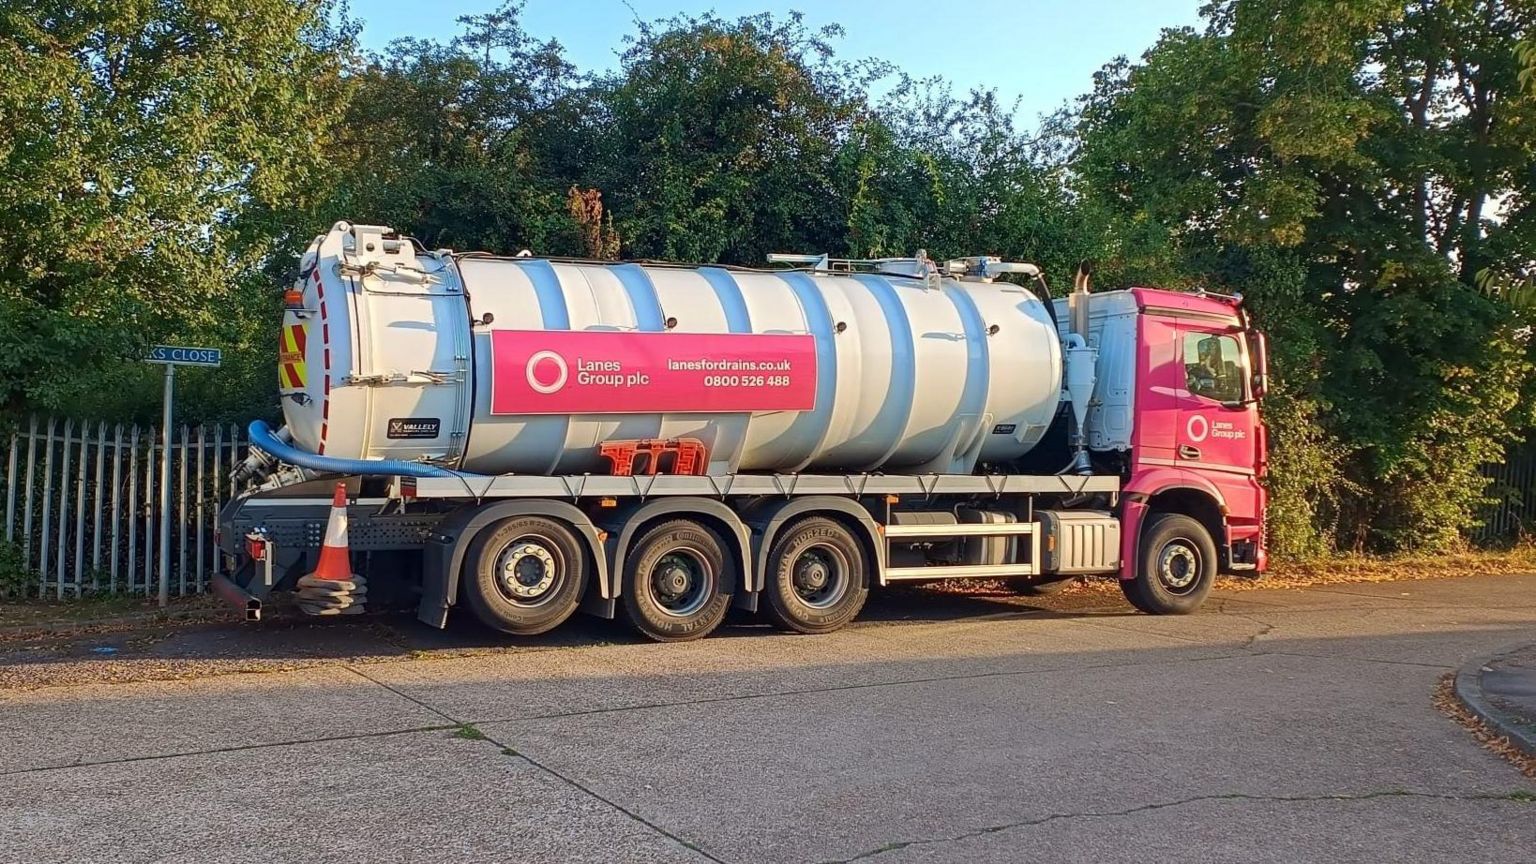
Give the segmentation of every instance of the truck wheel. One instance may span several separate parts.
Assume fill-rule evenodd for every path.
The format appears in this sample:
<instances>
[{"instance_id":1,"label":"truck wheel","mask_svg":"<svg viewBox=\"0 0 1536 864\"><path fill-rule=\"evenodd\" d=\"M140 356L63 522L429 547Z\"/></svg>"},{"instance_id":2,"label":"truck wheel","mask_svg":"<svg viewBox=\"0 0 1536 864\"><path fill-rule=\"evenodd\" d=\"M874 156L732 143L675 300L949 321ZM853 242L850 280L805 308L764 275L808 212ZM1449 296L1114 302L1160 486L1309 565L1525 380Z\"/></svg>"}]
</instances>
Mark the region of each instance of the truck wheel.
<instances>
[{"instance_id":1,"label":"truck wheel","mask_svg":"<svg viewBox=\"0 0 1536 864\"><path fill-rule=\"evenodd\" d=\"M795 522L780 533L771 548L767 561L764 614L774 624L782 629L811 634L826 633L843 627L857 616L867 597L865 556L860 542L841 524L829 518L811 517Z\"/></svg>"},{"instance_id":2,"label":"truck wheel","mask_svg":"<svg viewBox=\"0 0 1536 864\"><path fill-rule=\"evenodd\" d=\"M1041 596L1052 595L1060 592L1073 583L1073 576L1034 576L1013 578L1005 580L1009 589L1020 595L1029 596Z\"/></svg>"},{"instance_id":3,"label":"truck wheel","mask_svg":"<svg viewBox=\"0 0 1536 864\"><path fill-rule=\"evenodd\" d=\"M1122 591L1133 606L1148 614L1190 614L1198 609L1211 589L1216 573L1217 555L1214 543L1203 525L1193 518L1180 514L1163 513L1151 516L1142 531L1136 577L1130 580L1120 580Z\"/></svg>"},{"instance_id":4,"label":"truck wheel","mask_svg":"<svg viewBox=\"0 0 1536 864\"><path fill-rule=\"evenodd\" d=\"M580 540L568 526L553 519L529 516L507 518L477 534L468 552L472 570L466 573L465 592L470 609L483 624L509 634L524 636L544 633L564 622L577 608L584 588L586 568Z\"/></svg>"},{"instance_id":5,"label":"truck wheel","mask_svg":"<svg viewBox=\"0 0 1536 864\"><path fill-rule=\"evenodd\" d=\"M622 602L630 623L640 634L659 642L687 641L704 637L718 627L728 611L734 579L730 578L724 544L714 531L689 519L672 519L656 525L645 531L632 545L626 558Z\"/></svg>"}]
</instances>

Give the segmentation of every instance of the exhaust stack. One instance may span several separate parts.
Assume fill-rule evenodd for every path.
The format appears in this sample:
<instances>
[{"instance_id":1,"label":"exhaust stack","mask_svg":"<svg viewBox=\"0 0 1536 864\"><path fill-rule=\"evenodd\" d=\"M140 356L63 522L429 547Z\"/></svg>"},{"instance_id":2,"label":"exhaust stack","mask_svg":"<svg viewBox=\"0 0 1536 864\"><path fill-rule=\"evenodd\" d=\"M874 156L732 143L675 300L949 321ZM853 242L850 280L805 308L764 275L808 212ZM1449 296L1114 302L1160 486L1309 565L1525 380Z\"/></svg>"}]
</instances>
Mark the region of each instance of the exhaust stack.
<instances>
[{"instance_id":1,"label":"exhaust stack","mask_svg":"<svg viewBox=\"0 0 1536 864\"><path fill-rule=\"evenodd\" d=\"M1074 279L1073 291L1068 295L1069 319L1071 330L1082 338L1087 344L1089 333L1089 300L1091 263L1083 260L1079 266Z\"/></svg>"}]
</instances>

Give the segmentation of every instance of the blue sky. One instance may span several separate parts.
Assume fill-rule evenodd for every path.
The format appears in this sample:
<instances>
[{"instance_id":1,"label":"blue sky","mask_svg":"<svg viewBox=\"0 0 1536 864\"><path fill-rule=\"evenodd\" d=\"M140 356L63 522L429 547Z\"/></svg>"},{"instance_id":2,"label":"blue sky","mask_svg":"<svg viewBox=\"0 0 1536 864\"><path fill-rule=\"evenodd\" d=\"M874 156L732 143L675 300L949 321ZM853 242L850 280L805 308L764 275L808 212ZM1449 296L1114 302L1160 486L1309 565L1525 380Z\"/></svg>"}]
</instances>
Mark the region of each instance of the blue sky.
<instances>
[{"instance_id":1,"label":"blue sky","mask_svg":"<svg viewBox=\"0 0 1536 864\"><path fill-rule=\"evenodd\" d=\"M835 0L790 2L775 0L629 0L642 20L713 11L724 17L798 9L810 25L840 23L847 32L837 47L842 58L876 57L892 62L913 77L943 76L956 84L957 94L974 87L994 88L1006 101L1020 96L1020 119L1029 122L1091 88L1093 72L1120 53L1135 58L1153 44L1162 28L1197 24L1200 0ZM524 26L534 37L558 39L578 68L591 71L612 68L635 16L622 0L527 0L523 16ZM352 13L364 22L364 46L376 49L401 36L445 38L457 32L456 17L494 9L498 0L352 0Z\"/></svg>"}]
</instances>

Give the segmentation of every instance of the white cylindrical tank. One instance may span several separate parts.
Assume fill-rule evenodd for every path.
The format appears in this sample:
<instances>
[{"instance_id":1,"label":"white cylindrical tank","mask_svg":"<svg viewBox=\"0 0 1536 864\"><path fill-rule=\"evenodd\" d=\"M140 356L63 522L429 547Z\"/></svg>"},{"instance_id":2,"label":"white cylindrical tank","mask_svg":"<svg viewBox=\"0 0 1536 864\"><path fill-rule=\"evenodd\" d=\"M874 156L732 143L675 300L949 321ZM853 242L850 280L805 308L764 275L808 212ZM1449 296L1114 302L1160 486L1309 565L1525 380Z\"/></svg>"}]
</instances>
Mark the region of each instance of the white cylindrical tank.
<instances>
[{"instance_id":1,"label":"white cylindrical tank","mask_svg":"<svg viewBox=\"0 0 1536 864\"><path fill-rule=\"evenodd\" d=\"M1057 411L1063 365L1058 335L1046 308L1034 295L1012 284L880 275L578 262L420 252L382 228L339 223L307 250L285 314L279 373L286 422L298 446L321 454L352 458L418 459L477 473L604 473L603 443L652 439L697 438L707 446L710 471L963 473L1019 457L1038 443Z\"/></svg>"}]
</instances>

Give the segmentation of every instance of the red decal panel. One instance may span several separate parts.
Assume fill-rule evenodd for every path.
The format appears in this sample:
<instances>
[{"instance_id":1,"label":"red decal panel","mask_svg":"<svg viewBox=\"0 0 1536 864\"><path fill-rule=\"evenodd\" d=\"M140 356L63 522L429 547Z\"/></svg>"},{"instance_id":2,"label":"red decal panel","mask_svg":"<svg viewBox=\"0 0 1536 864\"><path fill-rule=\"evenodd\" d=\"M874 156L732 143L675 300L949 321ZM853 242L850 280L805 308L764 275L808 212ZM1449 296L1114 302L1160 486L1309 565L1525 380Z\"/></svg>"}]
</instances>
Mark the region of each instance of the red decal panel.
<instances>
[{"instance_id":1,"label":"red decal panel","mask_svg":"<svg viewBox=\"0 0 1536 864\"><path fill-rule=\"evenodd\" d=\"M810 410L815 407L818 368L813 335L654 333L599 331L527 331L501 330L492 332L492 414L634 413L708 413Z\"/></svg>"}]
</instances>

